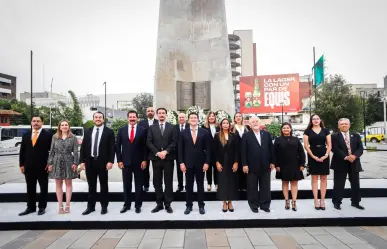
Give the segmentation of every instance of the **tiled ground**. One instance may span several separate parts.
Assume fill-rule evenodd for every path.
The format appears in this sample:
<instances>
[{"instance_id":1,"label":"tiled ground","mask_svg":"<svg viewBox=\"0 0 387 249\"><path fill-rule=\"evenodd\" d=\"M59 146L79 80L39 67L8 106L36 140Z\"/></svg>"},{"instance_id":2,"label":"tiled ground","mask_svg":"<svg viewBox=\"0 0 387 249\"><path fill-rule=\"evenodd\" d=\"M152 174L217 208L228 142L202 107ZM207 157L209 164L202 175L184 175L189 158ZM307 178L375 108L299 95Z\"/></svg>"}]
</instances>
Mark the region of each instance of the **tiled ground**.
<instances>
[{"instance_id":1,"label":"tiled ground","mask_svg":"<svg viewBox=\"0 0 387 249\"><path fill-rule=\"evenodd\" d=\"M60 249L64 248L77 249L114 249L132 249L136 248L147 249L169 248L199 249L224 249L228 248L243 249L251 248L256 249L367 249L375 248L380 249L387 249L387 227L309 227L305 228L230 229L181 230L90 230L84 231L74 230L66 231L62 230L48 231L6 231L0 232L0 249L15 249L19 248L32 249Z\"/></svg>"}]
</instances>

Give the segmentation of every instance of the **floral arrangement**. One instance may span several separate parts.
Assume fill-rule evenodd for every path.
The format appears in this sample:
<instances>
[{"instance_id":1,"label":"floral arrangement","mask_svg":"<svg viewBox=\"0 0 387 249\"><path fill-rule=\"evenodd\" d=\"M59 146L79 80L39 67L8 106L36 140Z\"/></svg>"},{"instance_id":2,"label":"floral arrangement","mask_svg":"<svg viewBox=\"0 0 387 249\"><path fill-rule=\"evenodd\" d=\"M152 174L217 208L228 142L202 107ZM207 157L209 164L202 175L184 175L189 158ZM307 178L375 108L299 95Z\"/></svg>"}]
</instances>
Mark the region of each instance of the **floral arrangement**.
<instances>
[{"instance_id":1,"label":"floral arrangement","mask_svg":"<svg viewBox=\"0 0 387 249\"><path fill-rule=\"evenodd\" d=\"M230 115L226 112L223 110L219 110L215 112L217 122L219 123L223 120L222 119L226 118L228 119L230 123L232 123L232 119Z\"/></svg>"},{"instance_id":2,"label":"floral arrangement","mask_svg":"<svg viewBox=\"0 0 387 249\"><path fill-rule=\"evenodd\" d=\"M176 112L172 110L168 110L167 112L166 121L167 122L171 124L176 125L178 122L178 116L177 112Z\"/></svg>"},{"instance_id":3,"label":"floral arrangement","mask_svg":"<svg viewBox=\"0 0 387 249\"><path fill-rule=\"evenodd\" d=\"M204 122L206 118L206 116L203 109L199 106L192 106L188 108L186 112L187 117L188 119L189 114L192 113L197 113L199 117L199 127L203 126Z\"/></svg>"}]
</instances>

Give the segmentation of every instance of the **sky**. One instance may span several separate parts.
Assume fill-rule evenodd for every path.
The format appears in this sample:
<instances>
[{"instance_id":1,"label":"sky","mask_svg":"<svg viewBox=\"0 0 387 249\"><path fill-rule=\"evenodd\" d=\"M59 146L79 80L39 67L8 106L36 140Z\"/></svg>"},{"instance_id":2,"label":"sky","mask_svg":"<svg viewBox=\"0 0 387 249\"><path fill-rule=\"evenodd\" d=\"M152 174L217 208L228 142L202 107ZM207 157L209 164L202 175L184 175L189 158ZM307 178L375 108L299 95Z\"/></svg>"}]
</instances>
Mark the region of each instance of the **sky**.
<instances>
[{"instance_id":1,"label":"sky","mask_svg":"<svg viewBox=\"0 0 387 249\"><path fill-rule=\"evenodd\" d=\"M17 77L17 96L20 92L29 91L30 83L30 51L33 50L34 71L33 71L34 91L50 91L50 81L53 79L53 92L64 93L71 89L78 95L91 94L100 94L104 92L103 82L107 80L107 92L114 93L153 92L156 52L159 0L81 0L36 0L32 1L18 0L0 0L0 72ZM257 69L259 75L290 73L310 74L313 63L313 47L316 47L316 61L323 53L326 59L326 74L341 74L350 83L376 83L383 86L383 77L387 75L387 17L386 13L387 1L383 0L275 0L226 0L227 32L244 29L252 29L257 49Z\"/></svg>"}]
</instances>

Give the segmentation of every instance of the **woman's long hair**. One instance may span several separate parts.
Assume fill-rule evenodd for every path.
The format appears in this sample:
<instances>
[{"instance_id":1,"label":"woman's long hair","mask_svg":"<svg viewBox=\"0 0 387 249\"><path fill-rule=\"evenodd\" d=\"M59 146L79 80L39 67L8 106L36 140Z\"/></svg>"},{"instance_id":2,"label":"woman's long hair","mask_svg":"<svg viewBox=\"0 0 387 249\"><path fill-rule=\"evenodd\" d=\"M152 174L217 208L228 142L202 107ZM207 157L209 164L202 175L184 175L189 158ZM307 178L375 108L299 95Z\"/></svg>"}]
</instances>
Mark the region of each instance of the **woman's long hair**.
<instances>
[{"instance_id":1,"label":"woman's long hair","mask_svg":"<svg viewBox=\"0 0 387 249\"><path fill-rule=\"evenodd\" d=\"M67 137L72 137L71 127L69 121L67 120L64 120L60 121L58 125L56 134L56 138L62 138L62 132L60 128L62 123L65 122L67 123L69 128L68 135Z\"/></svg>"},{"instance_id":2,"label":"woman's long hair","mask_svg":"<svg viewBox=\"0 0 387 249\"><path fill-rule=\"evenodd\" d=\"M293 134L293 132L292 125L288 122L284 122L281 126L281 136L285 136L284 135L282 131L282 128L287 125L288 126L290 127L291 131L290 132L290 136L294 135Z\"/></svg>"},{"instance_id":3,"label":"woman's long hair","mask_svg":"<svg viewBox=\"0 0 387 249\"><path fill-rule=\"evenodd\" d=\"M312 114L314 115L311 115L309 124L308 125L306 129L307 130L308 130L312 129L313 125L313 118L314 116L318 116L320 119L320 126L321 128L325 128L325 126L323 122L324 121L322 121L320 116L316 114Z\"/></svg>"},{"instance_id":4,"label":"woman's long hair","mask_svg":"<svg viewBox=\"0 0 387 249\"><path fill-rule=\"evenodd\" d=\"M246 129L248 128L243 124L244 120L242 113L238 112L237 111L234 115L233 120L234 123L232 127L232 132L235 133L236 133L236 126L237 124L235 120L236 119L236 115L239 114L240 114L242 118L241 124L245 130Z\"/></svg>"},{"instance_id":5,"label":"woman's long hair","mask_svg":"<svg viewBox=\"0 0 387 249\"><path fill-rule=\"evenodd\" d=\"M223 146L227 144L227 141L225 137L224 131L222 125L225 120L229 123L229 127L228 131L230 135L231 131L231 128L230 121L226 117L222 119L220 123L219 139L221 143Z\"/></svg>"},{"instance_id":6,"label":"woman's long hair","mask_svg":"<svg viewBox=\"0 0 387 249\"><path fill-rule=\"evenodd\" d=\"M216 116L215 112L211 111L207 114L206 119L204 123L204 127L207 128L209 128L210 127L209 118L210 115L213 114L215 118L215 126L218 126L217 119L216 121Z\"/></svg>"}]
</instances>

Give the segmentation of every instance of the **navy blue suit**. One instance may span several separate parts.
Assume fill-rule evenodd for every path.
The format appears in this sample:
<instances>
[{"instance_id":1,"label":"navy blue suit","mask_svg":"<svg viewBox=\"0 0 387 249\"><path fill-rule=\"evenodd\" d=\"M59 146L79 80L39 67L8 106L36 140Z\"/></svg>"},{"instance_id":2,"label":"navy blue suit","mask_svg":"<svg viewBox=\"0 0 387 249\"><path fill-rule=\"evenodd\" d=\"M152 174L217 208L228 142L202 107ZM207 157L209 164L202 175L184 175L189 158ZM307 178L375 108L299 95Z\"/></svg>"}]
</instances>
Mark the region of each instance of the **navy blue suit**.
<instances>
[{"instance_id":1,"label":"navy blue suit","mask_svg":"<svg viewBox=\"0 0 387 249\"><path fill-rule=\"evenodd\" d=\"M196 142L194 145L191 133L191 128L189 127L181 132L178 144L178 158L179 164L184 163L187 169L186 174L186 196L187 200L186 207L193 207L193 188L194 180L196 177L198 202L199 208L204 207L204 175L203 168L204 164L210 164L211 160L211 139L209 134L206 129L198 128Z\"/></svg>"},{"instance_id":2,"label":"navy blue suit","mask_svg":"<svg viewBox=\"0 0 387 249\"><path fill-rule=\"evenodd\" d=\"M147 152L146 139L147 136L146 129L138 125L137 125L134 139L133 144L130 140L130 130L132 128L127 125L119 129L117 136L116 148L117 162L121 162L125 165L122 171L124 194L124 207L131 208L132 176L134 173L135 189L135 208L140 208L142 205L142 195L143 177L143 173L141 167L141 163L146 160L147 156Z\"/></svg>"},{"instance_id":3,"label":"navy blue suit","mask_svg":"<svg viewBox=\"0 0 387 249\"><path fill-rule=\"evenodd\" d=\"M149 188L150 182L150 175L149 171L150 167L150 162L148 158L146 161L147 162L147 166L143 172L143 179L144 177L143 184L144 188ZM148 118L145 118L145 119L138 122L138 125L144 128L145 128L147 134L149 127L150 127L148 122ZM153 119L153 124L158 124L158 120L157 119Z\"/></svg>"}]
</instances>

